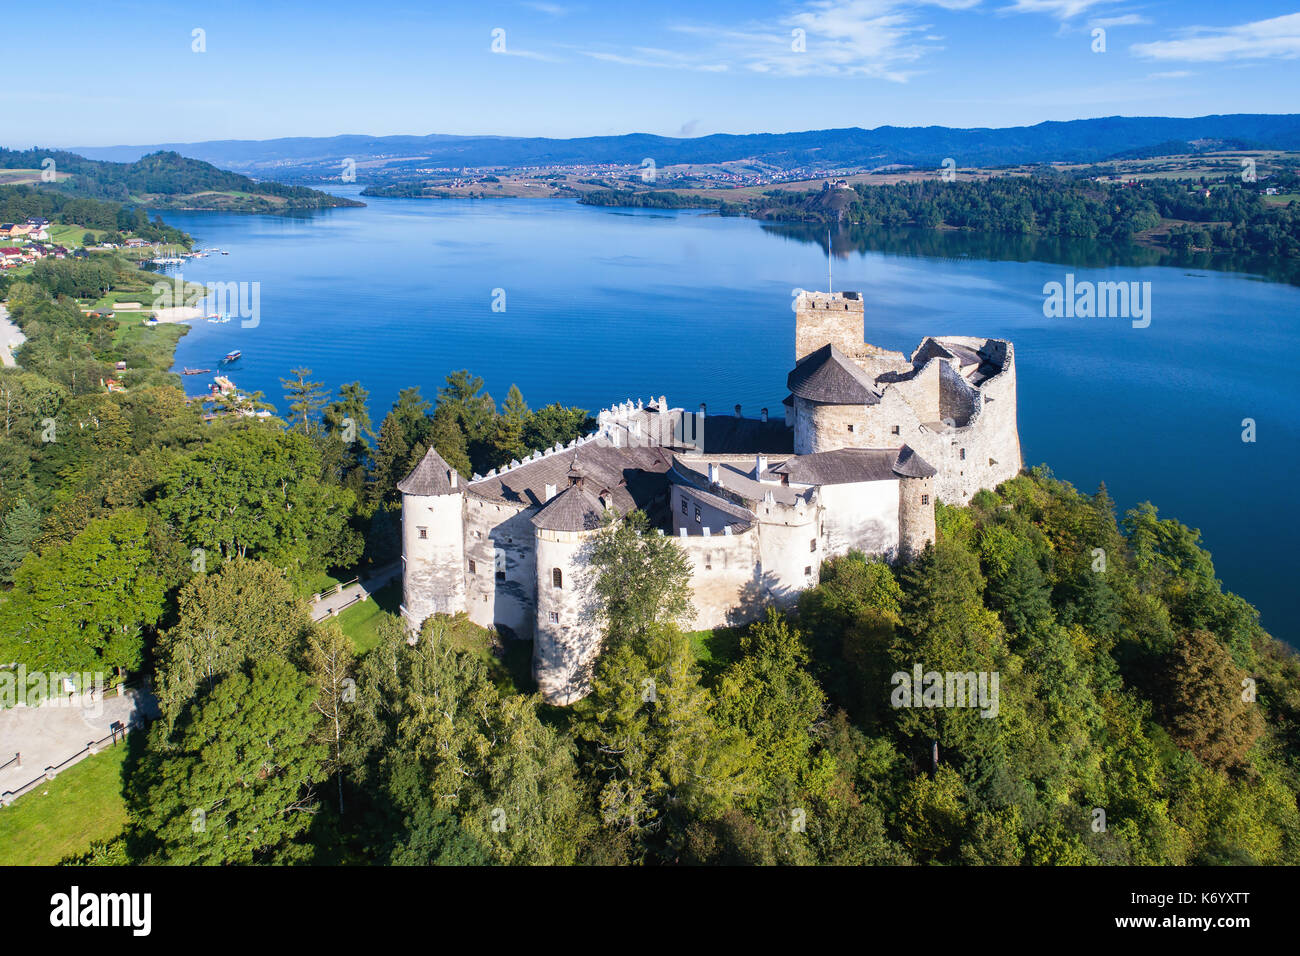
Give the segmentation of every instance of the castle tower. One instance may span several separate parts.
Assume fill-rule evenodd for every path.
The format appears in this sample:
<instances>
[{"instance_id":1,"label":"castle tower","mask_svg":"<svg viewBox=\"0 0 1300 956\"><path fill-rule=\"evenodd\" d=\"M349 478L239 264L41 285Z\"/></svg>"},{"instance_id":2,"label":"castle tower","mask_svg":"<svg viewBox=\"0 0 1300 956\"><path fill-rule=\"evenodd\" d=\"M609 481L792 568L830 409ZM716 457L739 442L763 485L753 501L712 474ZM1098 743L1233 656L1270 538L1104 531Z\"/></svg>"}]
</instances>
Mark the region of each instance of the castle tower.
<instances>
[{"instance_id":1,"label":"castle tower","mask_svg":"<svg viewBox=\"0 0 1300 956\"><path fill-rule=\"evenodd\" d=\"M589 694L593 667L601 646L602 628L589 612L592 600L586 550L593 535L604 523L605 505L587 485L586 475L576 454L568 475L569 487L546 503L532 519L536 534L537 614L533 664L534 676L543 699L552 704L567 705Z\"/></svg>"},{"instance_id":2,"label":"castle tower","mask_svg":"<svg viewBox=\"0 0 1300 956\"><path fill-rule=\"evenodd\" d=\"M934 477L938 472L905 444L900 450L892 470L899 476L899 560L911 561L922 552L927 544L936 540Z\"/></svg>"},{"instance_id":3,"label":"castle tower","mask_svg":"<svg viewBox=\"0 0 1300 956\"><path fill-rule=\"evenodd\" d=\"M828 344L832 344L847 356L855 357L862 351L865 343L864 305L860 292L827 293L802 291L796 299L795 361Z\"/></svg>"},{"instance_id":4,"label":"castle tower","mask_svg":"<svg viewBox=\"0 0 1300 956\"><path fill-rule=\"evenodd\" d=\"M398 484L402 499L403 615L412 629L418 629L426 618L435 613L454 614L465 610L465 569L463 513L464 501L464 483L458 473L431 447L409 475Z\"/></svg>"}]
</instances>

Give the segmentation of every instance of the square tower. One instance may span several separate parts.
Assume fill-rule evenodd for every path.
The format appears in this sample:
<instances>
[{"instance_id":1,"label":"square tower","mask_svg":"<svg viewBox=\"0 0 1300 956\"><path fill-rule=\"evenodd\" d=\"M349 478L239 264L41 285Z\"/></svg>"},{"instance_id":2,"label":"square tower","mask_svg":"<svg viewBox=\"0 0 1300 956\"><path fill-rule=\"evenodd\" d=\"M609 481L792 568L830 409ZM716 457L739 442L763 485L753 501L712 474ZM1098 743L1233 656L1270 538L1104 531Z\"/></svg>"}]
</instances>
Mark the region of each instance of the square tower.
<instances>
[{"instance_id":1,"label":"square tower","mask_svg":"<svg viewBox=\"0 0 1300 956\"><path fill-rule=\"evenodd\" d=\"M864 304L860 292L825 293L803 291L795 300L796 321L795 350L795 362L829 343L846 355L856 357L862 352L865 343Z\"/></svg>"}]
</instances>

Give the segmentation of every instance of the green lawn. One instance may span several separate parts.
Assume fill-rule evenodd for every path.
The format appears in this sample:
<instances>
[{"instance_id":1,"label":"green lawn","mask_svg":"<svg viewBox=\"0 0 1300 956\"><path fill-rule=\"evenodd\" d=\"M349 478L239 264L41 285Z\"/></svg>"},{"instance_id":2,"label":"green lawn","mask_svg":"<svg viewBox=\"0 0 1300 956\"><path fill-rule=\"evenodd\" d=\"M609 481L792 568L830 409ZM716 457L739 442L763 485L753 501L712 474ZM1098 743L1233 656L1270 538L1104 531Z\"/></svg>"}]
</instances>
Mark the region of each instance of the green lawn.
<instances>
[{"instance_id":1,"label":"green lawn","mask_svg":"<svg viewBox=\"0 0 1300 956\"><path fill-rule=\"evenodd\" d=\"M351 639L359 655L363 654L378 643L378 625L385 614L399 615L402 594L401 579L398 578L373 594L369 600L355 604L340 613L337 619L343 633Z\"/></svg>"},{"instance_id":2,"label":"green lawn","mask_svg":"<svg viewBox=\"0 0 1300 956\"><path fill-rule=\"evenodd\" d=\"M175 360L174 355L177 341L190 330L184 323L161 324L156 326L147 326L131 317L129 313L117 313L118 325L113 334L114 351L128 362L128 367L134 369L150 368L164 372L170 369Z\"/></svg>"},{"instance_id":3,"label":"green lawn","mask_svg":"<svg viewBox=\"0 0 1300 956\"><path fill-rule=\"evenodd\" d=\"M16 800L11 807L0 809L0 866L19 865L53 865L70 856L87 852L92 841L113 839L125 828L126 812L121 790L122 764L127 751L126 744L120 743L98 755L89 757L59 774L54 780Z\"/></svg>"},{"instance_id":4,"label":"green lawn","mask_svg":"<svg viewBox=\"0 0 1300 956\"><path fill-rule=\"evenodd\" d=\"M70 248L78 248L83 246L83 238L88 232L94 235L96 244L105 233L105 230L90 229L76 224L51 224L47 229L51 242Z\"/></svg>"}]
</instances>

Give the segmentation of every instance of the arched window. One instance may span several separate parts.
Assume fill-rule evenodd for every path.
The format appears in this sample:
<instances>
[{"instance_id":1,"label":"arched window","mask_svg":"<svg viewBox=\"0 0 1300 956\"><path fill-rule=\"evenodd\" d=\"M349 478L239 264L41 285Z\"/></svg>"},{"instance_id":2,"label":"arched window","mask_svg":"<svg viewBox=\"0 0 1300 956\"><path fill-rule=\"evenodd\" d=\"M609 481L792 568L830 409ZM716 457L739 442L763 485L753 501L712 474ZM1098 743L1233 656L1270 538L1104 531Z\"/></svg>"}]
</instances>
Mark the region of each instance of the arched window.
<instances>
[{"instance_id":1,"label":"arched window","mask_svg":"<svg viewBox=\"0 0 1300 956\"><path fill-rule=\"evenodd\" d=\"M562 587L562 570L557 567L552 570L553 587L558 589Z\"/></svg>"}]
</instances>

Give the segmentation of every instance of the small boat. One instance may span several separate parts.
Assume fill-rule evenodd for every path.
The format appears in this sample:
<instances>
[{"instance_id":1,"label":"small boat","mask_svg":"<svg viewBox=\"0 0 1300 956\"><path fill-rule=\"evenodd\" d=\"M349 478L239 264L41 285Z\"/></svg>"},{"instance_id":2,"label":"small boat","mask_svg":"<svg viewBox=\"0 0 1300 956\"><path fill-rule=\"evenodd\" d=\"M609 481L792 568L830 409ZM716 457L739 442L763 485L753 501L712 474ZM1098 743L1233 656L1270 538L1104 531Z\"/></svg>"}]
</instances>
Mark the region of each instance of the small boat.
<instances>
[{"instance_id":1,"label":"small boat","mask_svg":"<svg viewBox=\"0 0 1300 956\"><path fill-rule=\"evenodd\" d=\"M221 361L224 363L228 363L236 361L241 357L242 353L240 350L236 349L226 354Z\"/></svg>"},{"instance_id":2,"label":"small boat","mask_svg":"<svg viewBox=\"0 0 1300 956\"><path fill-rule=\"evenodd\" d=\"M182 374L185 375L194 375L207 373L213 371L208 368L196 369L185 367Z\"/></svg>"}]
</instances>

